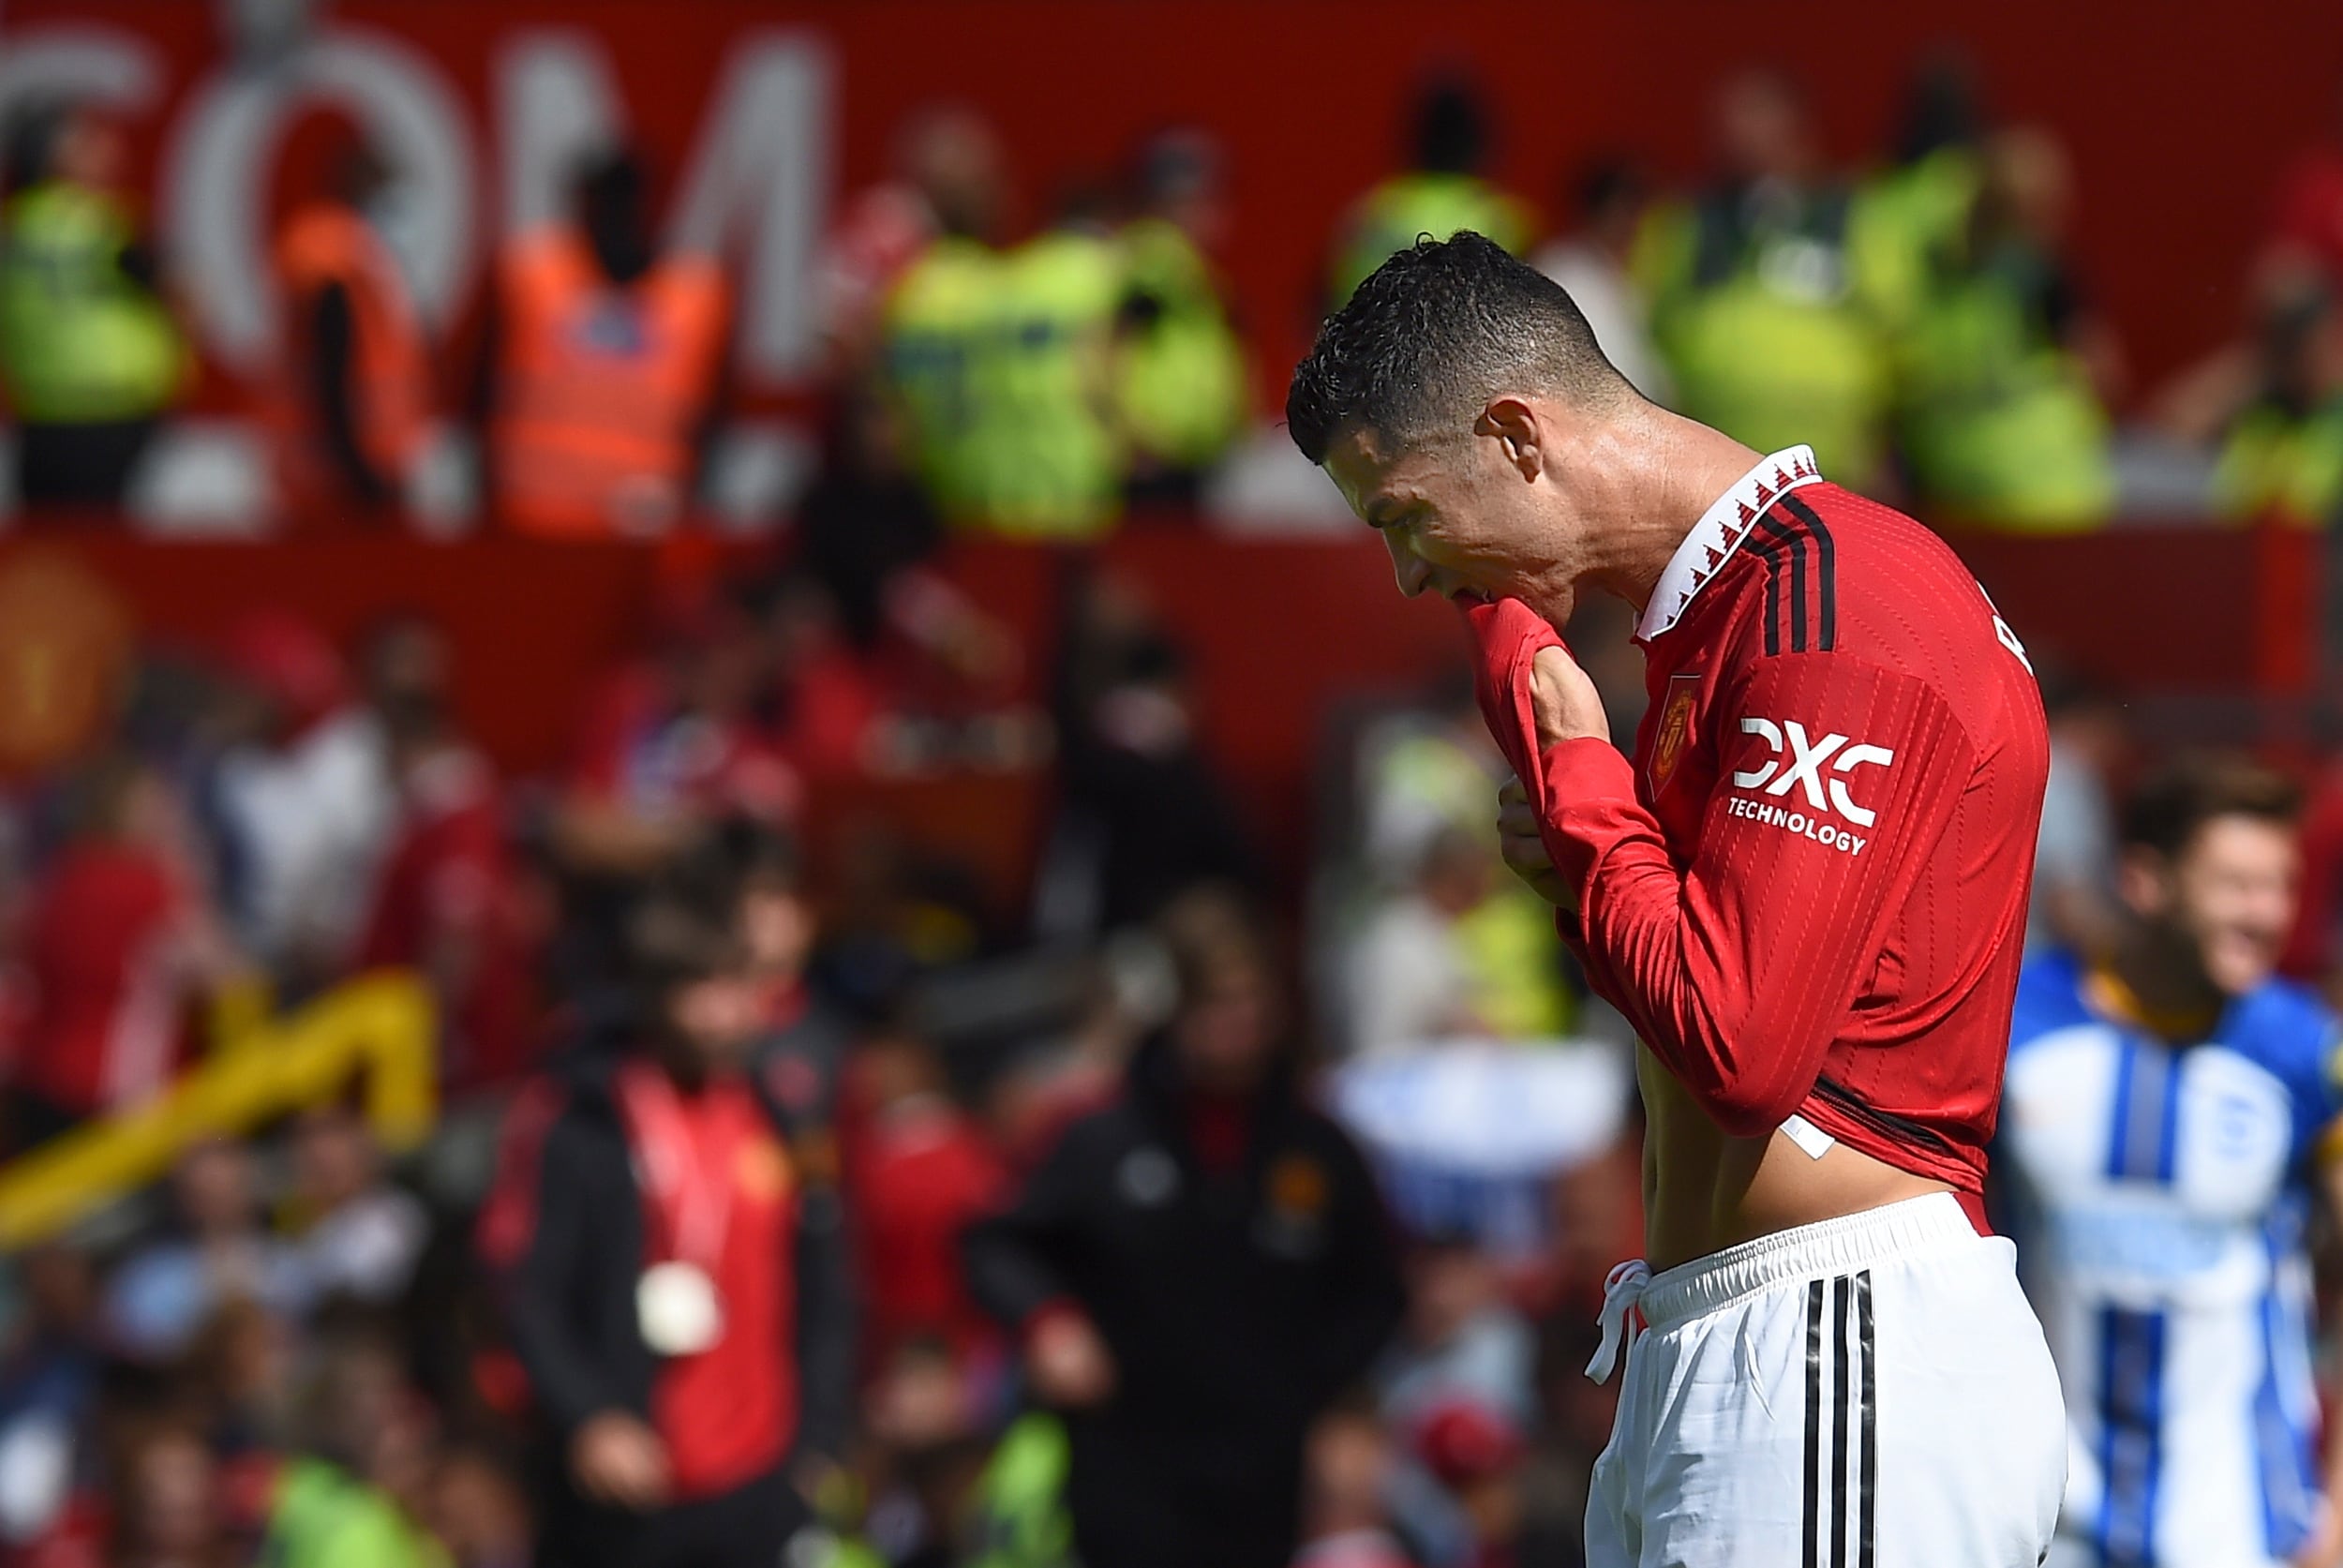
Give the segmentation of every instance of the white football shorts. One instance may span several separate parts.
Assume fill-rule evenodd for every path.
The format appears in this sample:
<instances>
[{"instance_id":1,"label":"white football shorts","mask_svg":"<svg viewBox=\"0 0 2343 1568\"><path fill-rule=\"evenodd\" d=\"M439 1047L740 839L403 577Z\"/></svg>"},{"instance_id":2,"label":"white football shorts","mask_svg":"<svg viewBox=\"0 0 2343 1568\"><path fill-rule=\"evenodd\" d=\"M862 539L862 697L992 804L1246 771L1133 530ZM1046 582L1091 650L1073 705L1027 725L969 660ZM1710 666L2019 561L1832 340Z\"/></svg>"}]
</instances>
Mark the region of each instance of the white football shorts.
<instances>
[{"instance_id":1,"label":"white football shorts","mask_svg":"<svg viewBox=\"0 0 2343 1568\"><path fill-rule=\"evenodd\" d=\"M1612 1438L1596 1464L1586 1525L1588 1568L2037 1568L2052 1542L2067 1470L2067 1431L2057 1376L2041 1331L2018 1284L2012 1243L1977 1235L1953 1196L1938 1194L1760 1238L1643 1279L1633 1264L1617 1271L1605 1319L1617 1322L1639 1282L1645 1331L1632 1342Z\"/></svg>"}]
</instances>

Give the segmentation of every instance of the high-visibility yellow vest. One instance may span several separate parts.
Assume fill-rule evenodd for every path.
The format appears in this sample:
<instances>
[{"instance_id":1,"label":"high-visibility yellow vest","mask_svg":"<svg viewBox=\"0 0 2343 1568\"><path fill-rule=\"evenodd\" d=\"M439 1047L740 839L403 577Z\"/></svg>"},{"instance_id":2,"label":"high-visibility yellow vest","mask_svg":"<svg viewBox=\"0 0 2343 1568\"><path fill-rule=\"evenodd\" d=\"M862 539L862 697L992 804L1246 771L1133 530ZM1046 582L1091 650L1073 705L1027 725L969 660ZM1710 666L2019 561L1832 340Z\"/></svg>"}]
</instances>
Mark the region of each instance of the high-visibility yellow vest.
<instances>
[{"instance_id":1,"label":"high-visibility yellow vest","mask_svg":"<svg viewBox=\"0 0 2343 1568\"><path fill-rule=\"evenodd\" d=\"M1532 238L1533 222L1528 205L1474 175L1454 173L1412 172L1390 179L1371 189L1354 207L1335 258L1329 282L1331 306L1339 306L1390 255L1413 245L1422 234L1443 240L1465 229L1483 233L1512 254L1522 255Z\"/></svg>"},{"instance_id":2,"label":"high-visibility yellow vest","mask_svg":"<svg viewBox=\"0 0 2343 1568\"><path fill-rule=\"evenodd\" d=\"M2271 402L2259 403L2235 421L2226 437L2216 471L2216 504L2224 517L2235 521L2273 520L2301 528L2325 528L2343 505L2343 398L2334 398L2303 414Z\"/></svg>"},{"instance_id":3,"label":"high-visibility yellow vest","mask_svg":"<svg viewBox=\"0 0 2343 1568\"><path fill-rule=\"evenodd\" d=\"M18 418L42 424L93 423L139 418L157 413L171 402L185 378L188 364L183 339L159 298L123 273L120 260L134 235L129 212L112 196L62 181L50 181L26 190L8 202L0 223L0 376Z\"/></svg>"},{"instance_id":4,"label":"high-visibility yellow vest","mask_svg":"<svg viewBox=\"0 0 2343 1568\"><path fill-rule=\"evenodd\" d=\"M889 291L883 321L884 375L914 469L946 515L966 522L978 512L981 478L976 449L979 441L976 389L979 360L991 331L1006 262L997 251L973 239L948 235L934 242L906 268Z\"/></svg>"},{"instance_id":5,"label":"high-visibility yellow vest","mask_svg":"<svg viewBox=\"0 0 2343 1568\"><path fill-rule=\"evenodd\" d=\"M1113 377L1116 409L1126 433L1137 450L1173 469L1198 470L1216 460L1243 432L1250 409L1244 349L1230 320L1211 264L1184 231L1168 220L1150 218L1132 222L1117 236L1123 268L1123 318L1116 340Z\"/></svg>"},{"instance_id":6,"label":"high-visibility yellow vest","mask_svg":"<svg viewBox=\"0 0 2343 1568\"><path fill-rule=\"evenodd\" d=\"M1018 537L1060 539L1092 537L1112 526L1120 509L1124 458L1112 416L1111 338L1121 291L1121 271L1112 243L1104 236L1062 230L1043 234L1007 255L983 351L977 358L975 392L979 426L977 521L992 531Z\"/></svg>"},{"instance_id":7,"label":"high-visibility yellow vest","mask_svg":"<svg viewBox=\"0 0 2343 1568\"><path fill-rule=\"evenodd\" d=\"M2011 266L1962 268L1939 264L1918 298L1899 344L1904 450L1925 501L1954 515L2022 531L2076 531L2105 523L2115 496L2108 418L2080 362L2052 338L2029 305L2029 282Z\"/></svg>"},{"instance_id":8,"label":"high-visibility yellow vest","mask_svg":"<svg viewBox=\"0 0 2343 1568\"><path fill-rule=\"evenodd\" d=\"M1724 195L1655 212L1638 240L1633 269L1652 302L1654 336L1675 377L1679 411L1761 451L1810 443L1825 474L1859 488L1881 470L1889 392L1888 346L1879 322L1859 298L1847 243L1849 200L1841 192L1810 197L1787 221L1750 221Z\"/></svg>"}]
</instances>

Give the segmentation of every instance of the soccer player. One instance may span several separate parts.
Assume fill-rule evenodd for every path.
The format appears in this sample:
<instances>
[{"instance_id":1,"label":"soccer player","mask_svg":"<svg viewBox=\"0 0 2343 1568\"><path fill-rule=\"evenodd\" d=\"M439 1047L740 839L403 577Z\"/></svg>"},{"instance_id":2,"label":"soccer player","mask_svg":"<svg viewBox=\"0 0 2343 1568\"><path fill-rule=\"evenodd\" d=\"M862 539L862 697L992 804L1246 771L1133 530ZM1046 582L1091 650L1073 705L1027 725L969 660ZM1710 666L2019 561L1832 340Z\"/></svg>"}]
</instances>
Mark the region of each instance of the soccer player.
<instances>
[{"instance_id":1,"label":"soccer player","mask_svg":"<svg viewBox=\"0 0 2343 1568\"><path fill-rule=\"evenodd\" d=\"M2033 1298L2042 1313L2068 1401L2071 1443L2066 1507L2050 1563L2233 1568L2336 1563L2343 1541L2312 1456L2317 1401L2309 1364L2310 1269L2303 1239L2315 1186L2337 1191L2336 1019L2308 991L2272 977L2292 920L2298 858L2295 791L2286 780L2242 763L2201 758L2169 767L2142 784L2123 814L2118 881L2123 927L2103 962L2050 952L2029 963L2020 983L2000 1144Z\"/></svg>"},{"instance_id":2,"label":"soccer player","mask_svg":"<svg viewBox=\"0 0 2343 1568\"><path fill-rule=\"evenodd\" d=\"M1484 709L1518 777L1501 797L1508 861L1549 900L1592 985L1636 1026L1646 1117L1646 1262L1615 1269L1594 1374L1606 1376L1639 1297L1642 1321L1587 1515L1588 1562L1783 1568L2035 1568L2050 1540L2064 1477L2065 1429L2053 1366L2017 1280L2010 1243L1984 1234L1980 1184L2001 1082L2048 752L2041 707L2021 647L1948 547L1910 519L1827 483L1803 446L1766 455L1644 401L1604 358L1563 290L1470 232L1394 256L1322 327L1287 401L1291 433L1386 541L1403 593L1437 592L1465 605L1479 644ZM1652 698L1633 764L1612 746L1599 694L1556 635L1589 588L1634 605Z\"/></svg>"}]
</instances>

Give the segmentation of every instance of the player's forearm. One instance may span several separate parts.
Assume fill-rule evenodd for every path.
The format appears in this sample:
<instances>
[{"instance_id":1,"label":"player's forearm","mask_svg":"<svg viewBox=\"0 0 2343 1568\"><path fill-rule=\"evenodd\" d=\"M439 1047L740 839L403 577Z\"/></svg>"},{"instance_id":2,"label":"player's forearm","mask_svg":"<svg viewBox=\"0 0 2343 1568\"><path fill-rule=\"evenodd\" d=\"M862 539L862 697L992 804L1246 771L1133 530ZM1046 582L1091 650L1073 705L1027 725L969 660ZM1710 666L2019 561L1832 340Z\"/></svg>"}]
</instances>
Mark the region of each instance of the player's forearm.
<instances>
[{"instance_id":1,"label":"player's forearm","mask_svg":"<svg viewBox=\"0 0 2343 1568\"><path fill-rule=\"evenodd\" d=\"M1769 1130L1798 1108L1810 1092L1830 1037L1823 1019L1832 1002L1811 978L1811 967L1763 963L1747 936L1747 922L1695 902L1667 852L1659 825L1634 798L1632 767L1608 744L1580 741L1549 748L1542 759L1551 810L1543 827L1556 868L1579 893L1580 945L1598 990L1626 1015L1652 1053L1728 1134L1752 1137Z\"/></svg>"}]
</instances>

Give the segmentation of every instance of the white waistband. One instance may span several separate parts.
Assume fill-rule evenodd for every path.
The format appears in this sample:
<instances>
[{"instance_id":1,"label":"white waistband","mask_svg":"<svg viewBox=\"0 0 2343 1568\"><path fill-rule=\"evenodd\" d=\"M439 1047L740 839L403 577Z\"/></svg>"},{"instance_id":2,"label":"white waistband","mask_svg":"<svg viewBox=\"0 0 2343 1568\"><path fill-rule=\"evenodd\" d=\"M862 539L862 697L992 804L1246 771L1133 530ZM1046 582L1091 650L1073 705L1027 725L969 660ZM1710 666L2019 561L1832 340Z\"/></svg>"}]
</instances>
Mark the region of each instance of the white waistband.
<instances>
[{"instance_id":1,"label":"white waistband","mask_svg":"<svg viewBox=\"0 0 2343 1568\"><path fill-rule=\"evenodd\" d=\"M1649 1331L1662 1330L1719 1309L1734 1300L1777 1286L1848 1273L1893 1257L1979 1241L1977 1232L1953 1194L1939 1192L1756 1238L1654 1275L1641 1293L1639 1308Z\"/></svg>"}]
</instances>

